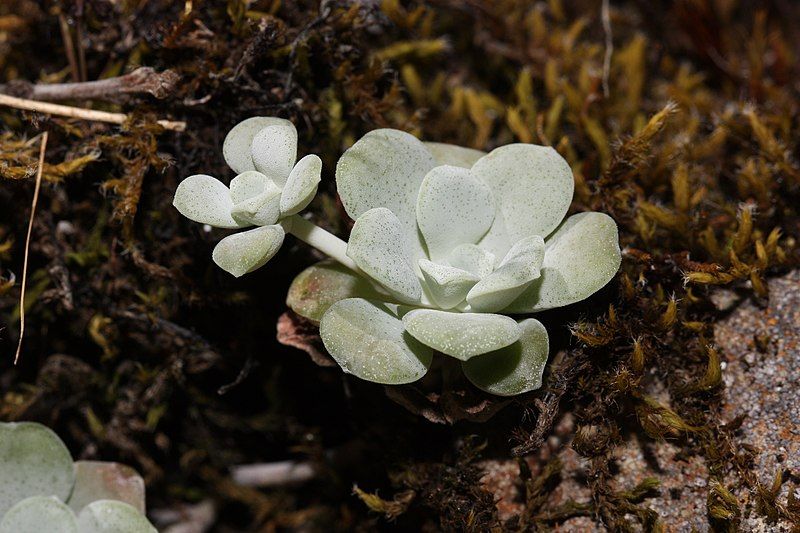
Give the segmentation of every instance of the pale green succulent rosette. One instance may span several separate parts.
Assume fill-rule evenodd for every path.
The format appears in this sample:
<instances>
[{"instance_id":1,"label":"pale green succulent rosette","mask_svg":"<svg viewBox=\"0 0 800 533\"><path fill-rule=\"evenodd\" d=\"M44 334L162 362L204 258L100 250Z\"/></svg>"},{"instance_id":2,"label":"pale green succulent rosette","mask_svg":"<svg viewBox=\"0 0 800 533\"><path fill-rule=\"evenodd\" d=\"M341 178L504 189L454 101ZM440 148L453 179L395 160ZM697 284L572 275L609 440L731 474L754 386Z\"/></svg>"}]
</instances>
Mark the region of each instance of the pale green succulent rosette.
<instances>
[{"instance_id":1,"label":"pale green succulent rosette","mask_svg":"<svg viewBox=\"0 0 800 533\"><path fill-rule=\"evenodd\" d=\"M79 533L77 518L73 511L59 499L54 496L32 496L19 501L6 512L0 521L0 533L39 533L43 532L64 533Z\"/></svg>"},{"instance_id":2,"label":"pale green succulent rosette","mask_svg":"<svg viewBox=\"0 0 800 533\"><path fill-rule=\"evenodd\" d=\"M26 422L14 423L0 423L0 528L0 533L39 533L43 532L64 533L155 533L156 530L144 515L144 483L141 477L129 467L115 463L84 461L73 462L68 449L55 433L41 424Z\"/></svg>"},{"instance_id":3,"label":"pale green succulent rosette","mask_svg":"<svg viewBox=\"0 0 800 533\"><path fill-rule=\"evenodd\" d=\"M78 529L81 533L156 533L156 530L136 508L126 503L114 500L99 500L91 503L81 510L77 517Z\"/></svg>"},{"instance_id":4,"label":"pale green succulent rosette","mask_svg":"<svg viewBox=\"0 0 800 533\"><path fill-rule=\"evenodd\" d=\"M570 166L553 148L524 144L507 145L488 153L439 143L425 143L402 131L386 129L369 132L344 153L336 168L337 188L346 211L355 221L345 254L355 265L355 272L324 262L303 271L291 286L287 303L299 314L319 323L323 344L344 371L370 381L389 384L411 383L425 376L435 350L461 361L466 377L479 388L496 395L511 396L539 388L549 349L547 332L540 322L531 318L518 322L508 314L526 314L582 301L608 283L617 272L621 260L616 223L604 213L581 213L563 220L572 201L574 183ZM375 283L363 283L362 276Z\"/></svg>"},{"instance_id":5,"label":"pale green succulent rosette","mask_svg":"<svg viewBox=\"0 0 800 533\"><path fill-rule=\"evenodd\" d=\"M215 247L212 256L215 263L235 277L239 277L264 265L277 253L291 224L291 217L304 209L315 197L320 180L322 163L318 156L310 154L297 161L297 132L291 121L270 117L254 117L237 124L227 135L223 144L223 155L228 165L237 173L228 186L212 176L201 174L190 176L182 181L176 190L173 204L181 214L193 221L220 228L233 229L256 227L224 238Z\"/></svg>"},{"instance_id":6,"label":"pale green succulent rosette","mask_svg":"<svg viewBox=\"0 0 800 533\"><path fill-rule=\"evenodd\" d=\"M69 451L61 440L52 430L36 423L21 422L19 423L0 423L0 497L0 516L4 515L11 507L25 498L42 495L53 496L64 502L71 494L75 479L73 462Z\"/></svg>"}]
</instances>

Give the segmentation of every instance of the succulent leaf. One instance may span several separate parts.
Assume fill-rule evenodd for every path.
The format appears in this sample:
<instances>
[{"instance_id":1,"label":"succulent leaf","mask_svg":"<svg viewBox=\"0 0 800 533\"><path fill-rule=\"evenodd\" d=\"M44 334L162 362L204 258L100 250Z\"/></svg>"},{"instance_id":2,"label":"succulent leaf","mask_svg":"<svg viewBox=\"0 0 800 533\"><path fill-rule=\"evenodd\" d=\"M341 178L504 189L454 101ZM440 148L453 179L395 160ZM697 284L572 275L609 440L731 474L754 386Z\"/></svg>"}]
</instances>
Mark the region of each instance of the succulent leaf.
<instances>
[{"instance_id":1,"label":"succulent leaf","mask_svg":"<svg viewBox=\"0 0 800 533\"><path fill-rule=\"evenodd\" d=\"M392 307L382 302L356 298L340 300L332 305L324 315L320 323L320 334L327 350L344 371L366 380L384 384L404 384L416 381L425 375L431 363L433 354L431 349L417 341L405 332L403 324Z\"/></svg>"},{"instance_id":2,"label":"succulent leaf","mask_svg":"<svg viewBox=\"0 0 800 533\"><path fill-rule=\"evenodd\" d=\"M231 213L232 217L243 225L265 226L274 224L280 216L280 209L281 189L270 179L260 172L250 171L241 174L231 181L230 194L234 203Z\"/></svg>"},{"instance_id":3,"label":"succulent leaf","mask_svg":"<svg viewBox=\"0 0 800 533\"><path fill-rule=\"evenodd\" d=\"M417 223L425 241L430 258L436 261L446 258L452 249L461 244L475 244L484 236L491 226L495 216L495 205L491 190L485 183L475 177L468 169L452 166L439 166L431 170L425 177L420 187L416 208Z\"/></svg>"},{"instance_id":4,"label":"succulent leaf","mask_svg":"<svg viewBox=\"0 0 800 533\"><path fill-rule=\"evenodd\" d=\"M332 261L323 261L304 270L293 281L289 289L287 299L287 305L300 315L315 322L319 322L326 311L336 302L349 298L357 298L376 299L385 298L385 295L380 295L368 280L336 262Z\"/></svg>"},{"instance_id":5,"label":"succulent leaf","mask_svg":"<svg viewBox=\"0 0 800 533\"><path fill-rule=\"evenodd\" d=\"M486 154L482 151L451 144L432 142L423 142L425 146L434 157L436 165L449 165L466 168L471 168L475 162Z\"/></svg>"},{"instance_id":6,"label":"succulent leaf","mask_svg":"<svg viewBox=\"0 0 800 533\"><path fill-rule=\"evenodd\" d=\"M347 255L366 273L400 300L407 303L419 302L422 290L411 261L401 222L393 212L386 208L376 208L363 213L356 221L352 230L347 248Z\"/></svg>"},{"instance_id":7,"label":"succulent leaf","mask_svg":"<svg viewBox=\"0 0 800 533\"><path fill-rule=\"evenodd\" d=\"M0 533L83 533L78 527L76 516L70 508L54 496L32 496L18 502L5 513L0 521Z\"/></svg>"},{"instance_id":8,"label":"succulent leaf","mask_svg":"<svg viewBox=\"0 0 800 533\"><path fill-rule=\"evenodd\" d=\"M503 257L513 244L523 238L533 235L547 236L559 225L570 205L574 189L574 181L571 169L565 160L552 148L527 144L511 144L494 150L473 165L472 172L489 185L497 204L497 212L493 226L479 244L499 257Z\"/></svg>"},{"instance_id":9,"label":"succulent leaf","mask_svg":"<svg viewBox=\"0 0 800 533\"><path fill-rule=\"evenodd\" d=\"M256 197L263 193L270 183L274 186L275 185L267 176L260 172L256 171L247 171L239 174L231 180L229 188L230 190L229 194L234 205L241 203Z\"/></svg>"},{"instance_id":10,"label":"succulent leaf","mask_svg":"<svg viewBox=\"0 0 800 533\"><path fill-rule=\"evenodd\" d=\"M228 166L238 174L248 171L255 171L256 169L253 159L251 148L253 140L257 133L268 126L281 125L287 120L271 117L251 117L235 125L228 133L223 143L223 156Z\"/></svg>"},{"instance_id":11,"label":"succulent leaf","mask_svg":"<svg viewBox=\"0 0 800 533\"><path fill-rule=\"evenodd\" d=\"M451 312L432 309L413 309L403 316L403 323L408 333L427 346L463 361L479 355L505 347L517 341L521 335L516 321L506 316L486 313L467 313Z\"/></svg>"},{"instance_id":12,"label":"succulent leaf","mask_svg":"<svg viewBox=\"0 0 800 533\"><path fill-rule=\"evenodd\" d=\"M481 279L476 275L464 270L450 266L438 264L425 259L420 259L419 265L425 280L430 295L435 304L443 309L451 309L464 301L468 292Z\"/></svg>"},{"instance_id":13,"label":"succulent leaf","mask_svg":"<svg viewBox=\"0 0 800 533\"><path fill-rule=\"evenodd\" d=\"M50 429L40 424L27 422L0 423L0 517L16 503L28 497L41 495L54 496L65 501L73 488L75 476L72 459L69 451L59 437Z\"/></svg>"},{"instance_id":14,"label":"succulent leaf","mask_svg":"<svg viewBox=\"0 0 800 533\"><path fill-rule=\"evenodd\" d=\"M98 500L117 500L131 505L141 513L145 512L145 486L143 478L132 468L126 465L113 462L91 461L75 461L75 468L76 477L74 487L67 504L77 513L87 505Z\"/></svg>"},{"instance_id":15,"label":"succulent leaf","mask_svg":"<svg viewBox=\"0 0 800 533\"><path fill-rule=\"evenodd\" d=\"M401 222L404 235L415 265L418 259L425 256L418 234L416 219L416 206L419 188L425 176L435 165L435 160L423 143L408 133L391 129L378 129L367 133L342 155L337 164L336 173L337 190L348 215L355 220L371 209L381 207L390 209Z\"/></svg>"},{"instance_id":16,"label":"succulent leaf","mask_svg":"<svg viewBox=\"0 0 800 533\"><path fill-rule=\"evenodd\" d=\"M310 154L299 160L290 173L283 189L280 200L280 208L281 216L287 216L295 214L303 210L313 199L316 194L321 177L322 161L317 155Z\"/></svg>"},{"instance_id":17,"label":"succulent leaf","mask_svg":"<svg viewBox=\"0 0 800 533\"><path fill-rule=\"evenodd\" d=\"M215 247L212 254L213 261L221 268L234 276L239 277L264 265L275 255L282 245L285 235L283 227L279 225L269 225L230 235L221 240Z\"/></svg>"},{"instance_id":18,"label":"succulent leaf","mask_svg":"<svg viewBox=\"0 0 800 533\"><path fill-rule=\"evenodd\" d=\"M449 255L448 261L451 266L470 272L481 278L488 276L493 271L495 262L495 256L490 252L472 244L462 244L453 249Z\"/></svg>"},{"instance_id":19,"label":"succulent leaf","mask_svg":"<svg viewBox=\"0 0 800 533\"><path fill-rule=\"evenodd\" d=\"M520 336L518 341L504 348L472 358L462 363L462 368L467 378L477 387L489 393L501 396L512 396L540 388L542 383L542 377L548 356L549 348L548 334L545 328L537 319L527 319L519 322Z\"/></svg>"},{"instance_id":20,"label":"succulent leaf","mask_svg":"<svg viewBox=\"0 0 800 533\"><path fill-rule=\"evenodd\" d=\"M230 215L233 205L230 190L222 182L208 175L198 174L184 179L177 187L173 201L173 205L185 217L196 222L222 228L238 228L243 226Z\"/></svg>"},{"instance_id":21,"label":"succulent leaf","mask_svg":"<svg viewBox=\"0 0 800 533\"><path fill-rule=\"evenodd\" d=\"M544 260L542 264L541 277L536 280L515 300L503 311L511 313L529 313L568 305L587 298L607 284L618 271L621 261L617 226L613 219L606 214L594 212L587 212L570 216L547 241Z\"/></svg>"},{"instance_id":22,"label":"succulent leaf","mask_svg":"<svg viewBox=\"0 0 800 533\"><path fill-rule=\"evenodd\" d=\"M252 159L255 169L261 172L274 181L279 187L283 187L296 161L297 153L297 143L298 137L296 128L291 121L278 119L280 122L264 127L253 136L250 148Z\"/></svg>"},{"instance_id":23,"label":"succulent leaf","mask_svg":"<svg viewBox=\"0 0 800 533\"><path fill-rule=\"evenodd\" d=\"M544 240L538 234L523 239L515 243L495 270L472 288L467 296L467 300L473 310L484 312L494 312L499 311L506 307L512 302L536 279L540 276L540 268L544 259L545 247Z\"/></svg>"},{"instance_id":24,"label":"succulent leaf","mask_svg":"<svg viewBox=\"0 0 800 533\"><path fill-rule=\"evenodd\" d=\"M132 506L126 503L112 500L98 500L84 507L78 515L77 519L79 531L83 533L157 533L157 531L142 513Z\"/></svg>"}]
</instances>

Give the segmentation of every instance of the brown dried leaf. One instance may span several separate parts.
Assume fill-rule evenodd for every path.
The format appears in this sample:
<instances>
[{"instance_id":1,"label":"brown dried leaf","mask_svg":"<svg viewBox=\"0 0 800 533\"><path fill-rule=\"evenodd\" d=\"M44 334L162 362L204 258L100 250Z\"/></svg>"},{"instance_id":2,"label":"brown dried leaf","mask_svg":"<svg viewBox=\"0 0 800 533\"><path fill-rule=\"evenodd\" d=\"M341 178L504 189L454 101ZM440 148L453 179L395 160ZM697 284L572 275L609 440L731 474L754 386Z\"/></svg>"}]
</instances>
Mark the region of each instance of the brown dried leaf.
<instances>
[{"instance_id":1,"label":"brown dried leaf","mask_svg":"<svg viewBox=\"0 0 800 533\"><path fill-rule=\"evenodd\" d=\"M279 318L277 326L277 340L282 344L296 348L306 352L317 365L324 367L333 367L338 365L327 353L320 338L318 327L309 320L304 318L290 310L282 314Z\"/></svg>"}]
</instances>

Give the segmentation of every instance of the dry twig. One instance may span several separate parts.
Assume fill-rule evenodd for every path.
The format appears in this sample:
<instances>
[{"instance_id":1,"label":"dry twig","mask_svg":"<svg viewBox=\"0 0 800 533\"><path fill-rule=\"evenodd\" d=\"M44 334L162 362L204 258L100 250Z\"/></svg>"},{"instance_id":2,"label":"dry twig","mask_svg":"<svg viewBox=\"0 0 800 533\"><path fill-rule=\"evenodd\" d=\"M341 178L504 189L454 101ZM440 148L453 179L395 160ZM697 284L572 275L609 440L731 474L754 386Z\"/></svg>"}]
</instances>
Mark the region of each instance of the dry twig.
<instances>
[{"instance_id":1,"label":"dry twig","mask_svg":"<svg viewBox=\"0 0 800 533\"><path fill-rule=\"evenodd\" d=\"M80 108L14 97L6 95L0 94L0 105L4 105L20 109L75 118L119 124L123 124L128 118L127 114L119 113L114 113ZM157 123L165 129L177 131L184 131L186 126L186 122L180 121L157 120Z\"/></svg>"},{"instance_id":2,"label":"dry twig","mask_svg":"<svg viewBox=\"0 0 800 533\"><path fill-rule=\"evenodd\" d=\"M26 81L11 81L4 87L0 87L6 94L33 100L55 101L66 100L94 100L119 101L125 96L137 94L149 94L159 99L164 98L173 92L180 78L176 72L169 69L159 73L150 67L141 67L124 75L100 80L75 83L32 84Z\"/></svg>"},{"instance_id":3,"label":"dry twig","mask_svg":"<svg viewBox=\"0 0 800 533\"><path fill-rule=\"evenodd\" d=\"M27 278L28 264L30 243L34 221L35 212L37 207L44 165L44 159L48 137L48 133L44 132L42 137L37 172L29 222L26 239L24 255L21 286L19 308L20 306L20 331L18 344L14 360L15 366L19 359L23 343L25 324L25 294Z\"/></svg>"}]
</instances>

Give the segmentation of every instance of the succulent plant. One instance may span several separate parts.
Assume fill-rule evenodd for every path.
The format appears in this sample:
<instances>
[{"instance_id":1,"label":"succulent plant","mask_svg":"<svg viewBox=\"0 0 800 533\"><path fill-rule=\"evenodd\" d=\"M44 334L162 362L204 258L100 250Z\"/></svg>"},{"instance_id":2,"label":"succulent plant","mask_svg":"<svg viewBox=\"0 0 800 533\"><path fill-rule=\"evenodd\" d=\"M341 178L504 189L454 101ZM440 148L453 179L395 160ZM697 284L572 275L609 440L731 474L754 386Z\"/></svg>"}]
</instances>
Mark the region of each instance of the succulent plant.
<instances>
[{"instance_id":1,"label":"succulent plant","mask_svg":"<svg viewBox=\"0 0 800 533\"><path fill-rule=\"evenodd\" d=\"M310 267L295 278L286 301L296 313L318 323L324 346L342 369L363 379L382 384L403 384L417 381L427 373L436 351L459 360L469 381L491 394L510 396L539 388L550 345L546 329L536 318L517 320L508 315L529 314L581 301L603 287L616 274L621 261L616 223L607 215L594 212L580 213L563 220L572 202L574 183L569 164L552 148L527 144L504 145L488 153L447 144L425 143L399 130L385 129L369 132L344 153L336 167L337 190L346 211L355 221L347 244L295 214L281 226L334 259ZM192 219L208 223L207 208L197 203ZM227 264L236 263L235 254L267 256L254 251L236 251ZM260 164L264 169L277 167L264 156ZM258 152L254 138L251 153ZM236 138L252 139L241 132ZM247 263L260 266L267 261Z\"/></svg>"},{"instance_id":2,"label":"succulent plant","mask_svg":"<svg viewBox=\"0 0 800 533\"><path fill-rule=\"evenodd\" d=\"M155 533L155 529L144 515L144 481L132 468L116 463L88 461L73 461L68 449L53 431L38 423L0 423L0 533L38 533L42 532L77 533Z\"/></svg>"},{"instance_id":3,"label":"succulent plant","mask_svg":"<svg viewBox=\"0 0 800 533\"><path fill-rule=\"evenodd\" d=\"M297 132L293 124L287 120L269 117L253 117L238 124L228 133L223 144L223 154L227 163L237 174L228 187L212 176L201 174L191 176L182 181L176 191L173 204L181 214L194 221L221 228L239 228L258 226L254 229L227 236L219 242L212 253L213 261L222 268L237 277L257 269L271 259L280 248L292 216L304 209L315 196L320 178L322 162L317 155L308 155L297 161Z\"/></svg>"}]
</instances>

